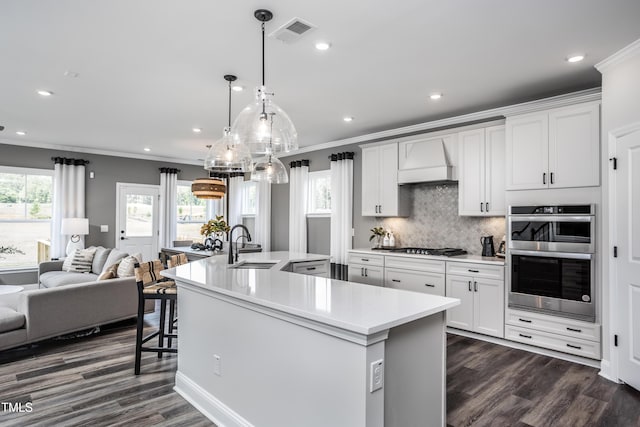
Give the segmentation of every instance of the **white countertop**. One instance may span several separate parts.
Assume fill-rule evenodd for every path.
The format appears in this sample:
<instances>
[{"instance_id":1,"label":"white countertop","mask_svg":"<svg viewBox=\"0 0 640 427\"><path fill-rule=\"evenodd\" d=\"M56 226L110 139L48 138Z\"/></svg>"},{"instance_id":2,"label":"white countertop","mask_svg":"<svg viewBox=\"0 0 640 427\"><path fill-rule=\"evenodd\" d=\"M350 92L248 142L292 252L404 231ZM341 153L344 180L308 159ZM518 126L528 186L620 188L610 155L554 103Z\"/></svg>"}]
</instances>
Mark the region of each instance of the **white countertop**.
<instances>
[{"instance_id":1,"label":"white countertop","mask_svg":"<svg viewBox=\"0 0 640 427\"><path fill-rule=\"evenodd\" d=\"M397 256L424 259L432 259L450 262L468 262L482 264L486 264L504 266L505 264L504 259L496 257L484 257L476 255L470 255L470 254L447 257L448 256L440 256L416 254L409 254L401 252L394 252L385 249L375 250L367 248L358 248L349 250L353 252L389 256Z\"/></svg>"},{"instance_id":2,"label":"white countertop","mask_svg":"<svg viewBox=\"0 0 640 427\"><path fill-rule=\"evenodd\" d=\"M226 257L213 257L193 262L163 271L162 275L176 280L179 288L181 282L195 286L211 292L231 297L357 333L369 335L437 313L460 304L458 299L437 296L286 272L279 271L290 262L328 260L329 256L302 253L280 252L240 254L240 261L278 261L271 269L237 269L229 268Z\"/></svg>"}]
</instances>

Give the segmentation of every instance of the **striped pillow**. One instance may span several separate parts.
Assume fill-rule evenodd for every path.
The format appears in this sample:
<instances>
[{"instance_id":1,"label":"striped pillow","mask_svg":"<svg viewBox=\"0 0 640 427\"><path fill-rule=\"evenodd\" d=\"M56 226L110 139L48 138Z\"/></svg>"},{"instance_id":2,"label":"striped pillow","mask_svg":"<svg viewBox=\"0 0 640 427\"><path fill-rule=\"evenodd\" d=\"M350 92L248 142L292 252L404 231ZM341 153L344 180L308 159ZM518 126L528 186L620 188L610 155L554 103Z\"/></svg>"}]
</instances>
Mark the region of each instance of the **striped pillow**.
<instances>
[{"instance_id":1,"label":"striped pillow","mask_svg":"<svg viewBox=\"0 0 640 427\"><path fill-rule=\"evenodd\" d=\"M93 259L96 252L96 248L88 248L86 249L76 249L74 253L70 256L65 259L62 269L68 272L76 272L80 273L91 272Z\"/></svg>"},{"instance_id":2,"label":"striped pillow","mask_svg":"<svg viewBox=\"0 0 640 427\"><path fill-rule=\"evenodd\" d=\"M138 253L127 257L121 260L117 268L117 277L127 277L134 276L134 267L135 263L142 263L142 254Z\"/></svg>"}]
</instances>

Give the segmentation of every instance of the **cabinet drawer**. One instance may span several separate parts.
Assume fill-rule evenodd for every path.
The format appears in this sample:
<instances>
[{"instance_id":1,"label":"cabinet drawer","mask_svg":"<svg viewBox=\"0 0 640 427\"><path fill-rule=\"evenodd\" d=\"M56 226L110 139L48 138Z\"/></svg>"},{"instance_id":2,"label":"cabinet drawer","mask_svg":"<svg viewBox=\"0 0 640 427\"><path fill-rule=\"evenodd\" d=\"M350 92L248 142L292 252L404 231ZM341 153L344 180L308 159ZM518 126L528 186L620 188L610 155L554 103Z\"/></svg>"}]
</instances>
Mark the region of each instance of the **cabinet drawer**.
<instances>
[{"instance_id":1,"label":"cabinet drawer","mask_svg":"<svg viewBox=\"0 0 640 427\"><path fill-rule=\"evenodd\" d=\"M385 256L384 265L392 268L413 270L444 274L446 270L445 267L445 261L407 257L391 256Z\"/></svg>"},{"instance_id":2,"label":"cabinet drawer","mask_svg":"<svg viewBox=\"0 0 640 427\"><path fill-rule=\"evenodd\" d=\"M445 275L442 273L416 272L392 268L385 268L385 287L400 289L436 295L445 296Z\"/></svg>"},{"instance_id":3,"label":"cabinet drawer","mask_svg":"<svg viewBox=\"0 0 640 427\"><path fill-rule=\"evenodd\" d=\"M361 253L354 253L349 253L348 262L349 265L354 264L371 265L380 266L384 266L384 256L382 255Z\"/></svg>"},{"instance_id":4,"label":"cabinet drawer","mask_svg":"<svg viewBox=\"0 0 640 427\"><path fill-rule=\"evenodd\" d=\"M599 360L601 357L600 343L596 342L542 332L531 329L505 325L505 338L510 340L554 350L562 352Z\"/></svg>"},{"instance_id":5,"label":"cabinet drawer","mask_svg":"<svg viewBox=\"0 0 640 427\"><path fill-rule=\"evenodd\" d=\"M293 264L292 268L292 272L297 273L313 275L327 274L328 270L328 263L325 261L308 261L306 262L297 262Z\"/></svg>"},{"instance_id":6,"label":"cabinet drawer","mask_svg":"<svg viewBox=\"0 0 640 427\"><path fill-rule=\"evenodd\" d=\"M513 326L524 327L550 333L564 335L564 336L600 342L601 328L599 324L585 322L559 317L524 311L514 310L508 309L506 315L506 323Z\"/></svg>"},{"instance_id":7,"label":"cabinet drawer","mask_svg":"<svg viewBox=\"0 0 640 427\"><path fill-rule=\"evenodd\" d=\"M504 280L504 267L502 266L482 264L446 261L446 273L449 274L472 276L478 278L487 278L491 279Z\"/></svg>"}]
</instances>

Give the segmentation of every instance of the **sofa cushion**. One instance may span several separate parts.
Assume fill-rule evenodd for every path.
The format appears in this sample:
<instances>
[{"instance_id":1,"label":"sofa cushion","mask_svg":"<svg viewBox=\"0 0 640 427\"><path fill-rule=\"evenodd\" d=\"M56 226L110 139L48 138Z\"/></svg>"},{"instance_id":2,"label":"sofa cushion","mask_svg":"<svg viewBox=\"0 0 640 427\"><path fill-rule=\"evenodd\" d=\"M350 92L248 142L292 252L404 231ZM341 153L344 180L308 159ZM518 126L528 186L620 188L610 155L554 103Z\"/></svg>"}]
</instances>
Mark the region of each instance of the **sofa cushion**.
<instances>
[{"instance_id":1,"label":"sofa cushion","mask_svg":"<svg viewBox=\"0 0 640 427\"><path fill-rule=\"evenodd\" d=\"M7 307L0 307L0 333L10 331L21 328L25 325L25 315Z\"/></svg>"},{"instance_id":2,"label":"sofa cushion","mask_svg":"<svg viewBox=\"0 0 640 427\"><path fill-rule=\"evenodd\" d=\"M117 270L120 263L118 263L106 268L105 271L100 274L97 280L107 280L115 278L117 278Z\"/></svg>"},{"instance_id":3,"label":"sofa cushion","mask_svg":"<svg viewBox=\"0 0 640 427\"><path fill-rule=\"evenodd\" d=\"M103 270L108 257L112 249L110 248L105 248L101 246L98 246L93 259L91 272L95 274L100 274Z\"/></svg>"},{"instance_id":4,"label":"sofa cushion","mask_svg":"<svg viewBox=\"0 0 640 427\"><path fill-rule=\"evenodd\" d=\"M117 269L117 277L127 277L134 276L134 267L136 263L142 263L142 254L138 253L127 257L122 260L119 265Z\"/></svg>"},{"instance_id":5,"label":"sofa cushion","mask_svg":"<svg viewBox=\"0 0 640 427\"><path fill-rule=\"evenodd\" d=\"M77 273L61 271L50 271L40 275L40 281L41 285L47 288L52 288L72 284L96 281L98 277L98 275L91 273Z\"/></svg>"},{"instance_id":6,"label":"sofa cushion","mask_svg":"<svg viewBox=\"0 0 640 427\"><path fill-rule=\"evenodd\" d=\"M110 252L104 265L102 271L103 272L108 268L113 265L117 263L124 258L128 256L128 253L119 250L114 248Z\"/></svg>"},{"instance_id":7,"label":"sofa cushion","mask_svg":"<svg viewBox=\"0 0 640 427\"><path fill-rule=\"evenodd\" d=\"M76 249L72 255L66 258L61 269L67 272L76 272L78 273L91 272L93 259L96 252L96 248L89 248L85 249Z\"/></svg>"}]
</instances>

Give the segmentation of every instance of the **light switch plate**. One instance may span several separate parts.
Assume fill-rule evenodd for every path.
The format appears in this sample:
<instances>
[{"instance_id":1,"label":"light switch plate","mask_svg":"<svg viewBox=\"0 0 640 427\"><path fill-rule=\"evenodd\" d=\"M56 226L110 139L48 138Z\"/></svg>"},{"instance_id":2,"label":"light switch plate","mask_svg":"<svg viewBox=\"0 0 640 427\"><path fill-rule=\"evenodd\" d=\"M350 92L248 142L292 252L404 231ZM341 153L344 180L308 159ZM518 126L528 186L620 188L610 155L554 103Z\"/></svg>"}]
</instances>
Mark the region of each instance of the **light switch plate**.
<instances>
[{"instance_id":1,"label":"light switch plate","mask_svg":"<svg viewBox=\"0 0 640 427\"><path fill-rule=\"evenodd\" d=\"M108 225L101 225L100 227L100 231L103 232L108 232Z\"/></svg>"},{"instance_id":2,"label":"light switch plate","mask_svg":"<svg viewBox=\"0 0 640 427\"><path fill-rule=\"evenodd\" d=\"M215 375L220 376L221 376L221 356L216 354L214 354L214 358L213 369Z\"/></svg>"}]
</instances>

